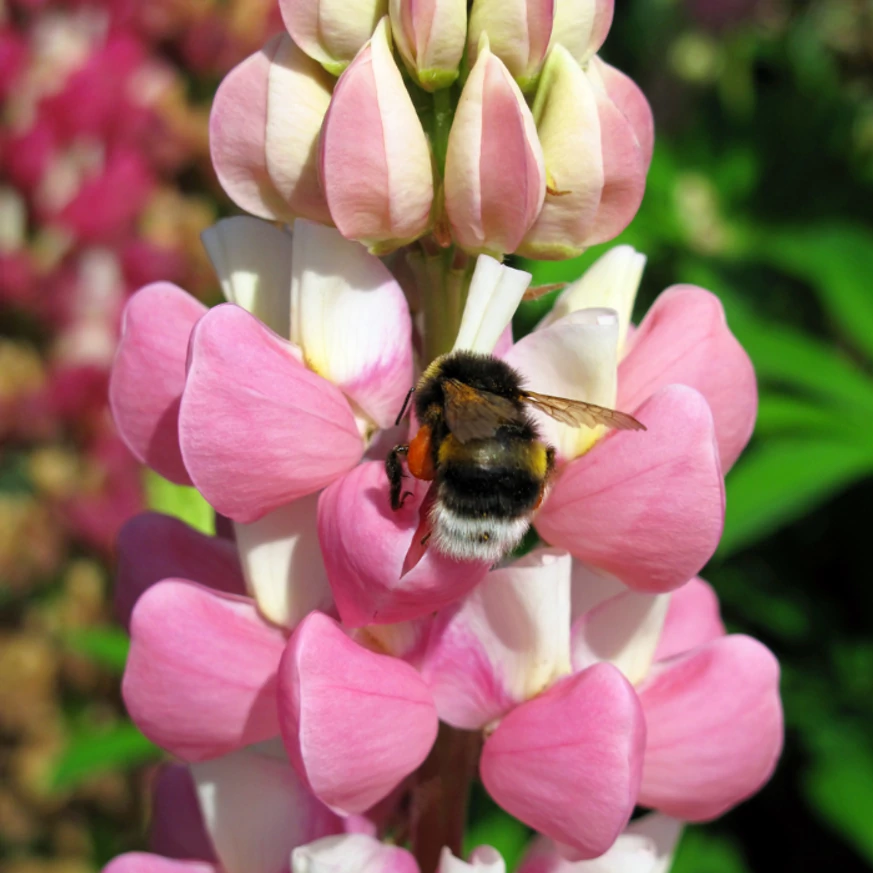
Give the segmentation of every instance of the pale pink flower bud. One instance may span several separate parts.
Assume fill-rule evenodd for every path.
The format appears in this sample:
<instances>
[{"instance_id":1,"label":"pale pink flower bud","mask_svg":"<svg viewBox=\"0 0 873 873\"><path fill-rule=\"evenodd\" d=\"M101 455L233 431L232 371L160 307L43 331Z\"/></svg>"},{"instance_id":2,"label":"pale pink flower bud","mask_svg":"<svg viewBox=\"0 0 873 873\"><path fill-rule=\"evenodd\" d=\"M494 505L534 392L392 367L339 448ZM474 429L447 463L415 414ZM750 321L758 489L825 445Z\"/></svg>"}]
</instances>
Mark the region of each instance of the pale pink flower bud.
<instances>
[{"instance_id":1,"label":"pale pink flower bud","mask_svg":"<svg viewBox=\"0 0 873 873\"><path fill-rule=\"evenodd\" d=\"M468 35L468 49L471 62L476 59L479 41L483 33L487 33L491 49L505 64L523 90L527 91L534 86L549 46L557 0L474 0L471 11Z\"/></svg>"},{"instance_id":2,"label":"pale pink flower bud","mask_svg":"<svg viewBox=\"0 0 873 873\"><path fill-rule=\"evenodd\" d=\"M316 158L316 144L331 97L333 80L286 35L272 38L262 50L243 61L226 76L216 94L210 118L210 145L212 161L222 187L238 206L258 217L288 221L298 216L329 224L330 218L318 178Z\"/></svg>"},{"instance_id":3,"label":"pale pink flower bud","mask_svg":"<svg viewBox=\"0 0 873 873\"><path fill-rule=\"evenodd\" d=\"M338 76L349 64L361 48L371 37L379 21L387 12L388 0L293 0L279 0L279 5L284 24L298 46L312 58L321 64L332 74Z\"/></svg>"},{"instance_id":4,"label":"pale pink flower bud","mask_svg":"<svg viewBox=\"0 0 873 873\"><path fill-rule=\"evenodd\" d=\"M557 44L549 54L532 109L544 154L549 190L538 218L519 250L534 258L564 258L576 256L588 246L613 238L631 221L642 199L650 155L651 116L644 97L631 81L595 58L583 70L565 47ZM625 108L633 91L631 115Z\"/></svg>"},{"instance_id":5,"label":"pale pink flower bud","mask_svg":"<svg viewBox=\"0 0 873 873\"><path fill-rule=\"evenodd\" d=\"M478 57L462 92L449 136L445 172L445 207L453 238L463 248L471 252L492 254L499 257L516 249L540 212L545 194L545 170L543 156L532 115L518 86L506 66L489 48L484 34Z\"/></svg>"},{"instance_id":6,"label":"pale pink flower bud","mask_svg":"<svg viewBox=\"0 0 873 873\"><path fill-rule=\"evenodd\" d=\"M579 63L584 65L599 49L605 40L612 22L614 9L614 0L555 0L554 21L552 29L550 47L559 44L564 46Z\"/></svg>"},{"instance_id":7,"label":"pale pink flower bud","mask_svg":"<svg viewBox=\"0 0 873 873\"><path fill-rule=\"evenodd\" d=\"M337 83L324 124L320 142L321 176L332 219L342 234L383 252L414 240L428 229L433 198L433 173L427 139L392 53L387 16L380 22L372 39L359 53Z\"/></svg>"},{"instance_id":8,"label":"pale pink flower bud","mask_svg":"<svg viewBox=\"0 0 873 873\"><path fill-rule=\"evenodd\" d=\"M467 21L466 0L390 0L390 15L395 44L409 70L423 88L433 91L449 86L458 76L458 69L464 49Z\"/></svg>"}]
</instances>

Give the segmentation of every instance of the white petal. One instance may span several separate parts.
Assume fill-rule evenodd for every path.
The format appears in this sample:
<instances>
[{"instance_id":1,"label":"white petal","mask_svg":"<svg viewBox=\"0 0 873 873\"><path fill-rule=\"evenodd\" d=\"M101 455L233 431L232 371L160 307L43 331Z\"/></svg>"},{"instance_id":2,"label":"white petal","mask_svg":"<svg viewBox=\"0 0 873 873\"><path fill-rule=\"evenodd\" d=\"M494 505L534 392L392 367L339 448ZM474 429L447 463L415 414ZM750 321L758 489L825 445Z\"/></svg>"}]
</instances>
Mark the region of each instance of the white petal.
<instances>
[{"instance_id":1,"label":"white petal","mask_svg":"<svg viewBox=\"0 0 873 873\"><path fill-rule=\"evenodd\" d=\"M499 852L490 846L479 846L471 853L467 862L465 862L453 855L448 847L443 848L437 873L471 873L471 871L482 871L482 873L505 873L506 869L505 863Z\"/></svg>"},{"instance_id":2,"label":"white petal","mask_svg":"<svg viewBox=\"0 0 873 873\"><path fill-rule=\"evenodd\" d=\"M569 671L570 581L571 559L568 553L540 548L507 567L493 571L455 611L448 611L438 618L421 670L433 694L441 719L454 726L469 729L482 728L516 704L535 696Z\"/></svg>"},{"instance_id":3,"label":"white petal","mask_svg":"<svg viewBox=\"0 0 873 873\"><path fill-rule=\"evenodd\" d=\"M618 347L620 352L624 347L636 296L647 258L628 245L621 245L611 249L599 258L579 279L567 286L557 299L552 310L539 324L538 329L546 327L567 315L582 309L599 307L613 309L618 313Z\"/></svg>"},{"instance_id":4,"label":"white petal","mask_svg":"<svg viewBox=\"0 0 873 873\"><path fill-rule=\"evenodd\" d=\"M383 843L373 837L361 834L351 834L342 836L327 837L294 850L291 857L291 873L418 873L418 867L411 854L401 848Z\"/></svg>"},{"instance_id":5,"label":"white petal","mask_svg":"<svg viewBox=\"0 0 873 873\"><path fill-rule=\"evenodd\" d=\"M206 827L224 873L277 873L286 868L291 849L339 829L339 820L302 785L289 763L272 753L263 755L253 746L210 761L190 765Z\"/></svg>"},{"instance_id":6,"label":"white petal","mask_svg":"<svg viewBox=\"0 0 873 873\"><path fill-rule=\"evenodd\" d=\"M515 344L505 357L506 361L517 369L525 378L527 388L540 393L587 402L611 408L615 405L617 390L617 356L618 318L615 310L596 308L580 310L568 315L546 328L532 332ZM569 460L587 451L604 431L603 426L574 428L560 423L542 413L532 410L539 424L541 436L557 450L560 459Z\"/></svg>"},{"instance_id":7,"label":"white petal","mask_svg":"<svg viewBox=\"0 0 873 873\"><path fill-rule=\"evenodd\" d=\"M663 627L669 603L670 594L650 595L627 590L599 605L576 621L572 630L572 658L574 671L579 671L598 662L606 661L614 664L634 686L644 680L648 673Z\"/></svg>"},{"instance_id":8,"label":"white petal","mask_svg":"<svg viewBox=\"0 0 873 873\"><path fill-rule=\"evenodd\" d=\"M269 222L249 216L238 216L222 220L201 233L201 238L218 277L225 298L252 313L275 332L284 338L288 338L291 282L292 238L290 232Z\"/></svg>"},{"instance_id":9,"label":"white petal","mask_svg":"<svg viewBox=\"0 0 873 873\"><path fill-rule=\"evenodd\" d=\"M580 616L590 611L607 600L627 591L627 587L615 577L601 570L593 568L574 558L571 575L571 621L575 622Z\"/></svg>"},{"instance_id":10,"label":"white petal","mask_svg":"<svg viewBox=\"0 0 873 873\"><path fill-rule=\"evenodd\" d=\"M531 274L504 266L489 256L480 254L474 271L454 350L462 349L484 354L491 354L502 334L509 324L530 282Z\"/></svg>"},{"instance_id":11,"label":"white petal","mask_svg":"<svg viewBox=\"0 0 873 873\"><path fill-rule=\"evenodd\" d=\"M674 852L683 826L681 822L658 813L651 813L636 820L630 824L606 853L595 859L576 862L564 859L555 853L555 846L544 840L538 841L536 851L531 853L520 867L518 873L608 873L667 873L672 863ZM562 847L558 847L558 852L572 851Z\"/></svg>"},{"instance_id":12,"label":"white petal","mask_svg":"<svg viewBox=\"0 0 873 873\"><path fill-rule=\"evenodd\" d=\"M316 516L318 497L317 492L271 512L252 524L234 523L236 540L248 590L255 599L262 614L273 623L293 629L312 609L328 609L333 602L318 541Z\"/></svg>"},{"instance_id":13,"label":"white petal","mask_svg":"<svg viewBox=\"0 0 873 873\"><path fill-rule=\"evenodd\" d=\"M380 428L392 425L413 380L411 322L407 302L400 285L381 261L356 242L344 239L337 230L298 219L295 223L291 307L291 340L301 347L308 366L335 384Z\"/></svg>"}]
</instances>

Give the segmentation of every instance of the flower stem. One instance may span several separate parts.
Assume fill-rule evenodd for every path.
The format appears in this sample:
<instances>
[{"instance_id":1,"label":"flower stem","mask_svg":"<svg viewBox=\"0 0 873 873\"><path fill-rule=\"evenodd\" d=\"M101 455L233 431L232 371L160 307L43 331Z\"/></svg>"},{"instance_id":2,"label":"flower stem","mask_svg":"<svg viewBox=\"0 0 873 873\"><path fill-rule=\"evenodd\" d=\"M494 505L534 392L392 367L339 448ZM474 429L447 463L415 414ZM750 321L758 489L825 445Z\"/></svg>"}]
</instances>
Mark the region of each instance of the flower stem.
<instances>
[{"instance_id":1,"label":"flower stem","mask_svg":"<svg viewBox=\"0 0 873 873\"><path fill-rule=\"evenodd\" d=\"M449 133L454 113L454 108L452 104L452 88L444 88L433 92L433 120L431 133L433 150L440 177L444 176Z\"/></svg>"},{"instance_id":2,"label":"flower stem","mask_svg":"<svg viewBox=\"0 0 873 873\"><path fill-rule=\"evenodd\" d=\"M411 817L411 846L422 873L434 873L439 865L439 858L444 845L460 858L466 822L469 794L481 750L481 738L478 733L458 730L441 723L437 739L431 752L419 771L417 784L413 790Z\"/></svg>"}]
</instances>

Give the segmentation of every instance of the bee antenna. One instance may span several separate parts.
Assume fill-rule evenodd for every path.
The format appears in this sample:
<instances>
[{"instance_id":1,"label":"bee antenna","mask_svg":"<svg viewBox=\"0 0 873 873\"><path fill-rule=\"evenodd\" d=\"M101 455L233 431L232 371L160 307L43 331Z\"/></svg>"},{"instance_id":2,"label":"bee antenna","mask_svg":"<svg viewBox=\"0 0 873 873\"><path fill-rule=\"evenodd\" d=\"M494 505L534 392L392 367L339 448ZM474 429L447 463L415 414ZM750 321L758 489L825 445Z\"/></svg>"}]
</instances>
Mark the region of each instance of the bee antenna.
<instances>
[{"instance_id":1,"label":"bee antenna","mask_svg":"<svg viewBox=\"0 0 873 873\"><path fill-rule=\"evenodd\" d=\"M415 388L413 385L409 390L405 398L401 409L395 421L395 426L399 426L399 425L405 414L411 398L414 392Z\"/></svg>"}]
</instances>

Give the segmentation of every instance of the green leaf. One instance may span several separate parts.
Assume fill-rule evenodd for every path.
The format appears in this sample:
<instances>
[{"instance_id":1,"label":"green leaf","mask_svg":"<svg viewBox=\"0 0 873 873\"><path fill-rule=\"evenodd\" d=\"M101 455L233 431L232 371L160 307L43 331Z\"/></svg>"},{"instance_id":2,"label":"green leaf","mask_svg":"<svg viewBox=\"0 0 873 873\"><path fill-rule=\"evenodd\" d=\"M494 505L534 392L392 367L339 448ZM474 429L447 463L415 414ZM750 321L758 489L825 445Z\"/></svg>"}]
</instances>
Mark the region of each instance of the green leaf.
<instances>
[{"instance_id":1,"label":"green leaf","mask_svg":"<svg viewBox=\"0 0 873 873\"><path fill-rule=\"evenodd\" d=\"M825 727L814 742L813 762L803 781L805 794L819 816L873 864L873 828L869 825L873 819L873 749L858 732L838 725Z\"/></svg>"},{"instance_id":2,"label":"green leaf","mask_svg":"<svg viewBox=\"0 0 873 873\"><path fill-rule=\"evenodd\" d=\"M74 736L57 760L51 778L51 786L58 790L70 789L96 773L112 770L126 770L160 758L163 754L161 750L142 735L131 722L119 722L106 729L94 729L83 731Z\"/></svg>"},{"instance_id":3,"label":"green leaf","mask_svg":"<svg viewBox=\"0 0 873 873\"><path fill-rule=\"evenodd\" d=\"M727 478L727 510L724 534L717 555L724 557L752 543L801 516L851 482L873 472L873 446L863 446L823 437L771 439L752 451L739 462Z\"/></svg>"},{"instance_id":4,"label":"green leaf","mask_svg":"<svg viewBox=\"0 0 873 873\"><path fill-rule=\"evenodd\" d=\"M686 827L680 842L669 873L749 873L749 869L741 852L730 839L714 835L699 827Z\"/></svg>"},{"instance_id":5,"label":"green leaf","mask_svg":"<svg viewBox=\"0 0 873 873\"><path fill-rule=\"evenodd\" d=\"M71 650L118 674L122 673L125 666L130 644L127 634L119 628L109 626L67 631L62 638L62 643Z\"/></svg>"},{"instance_id":6,"label":"green leaf","mask_svg":"<svg viewBox=\"0 0 873 873\"><path fill-rule=\"evenodd\" d=\"M755 253L763 261L808 282L817 293L826 309L849 338L873 360L873 294L870 287L873 274L873 231L861 226L839 223L824 224L765 231L758 234Z\"/></svg>"},{"instance_id":7,"label":"green leaf","mask_svg":"<svg viewBox=\"0 0 873 873\"><path fill-rule=\"evenodd\" d=\"M152 471L148 469L145 473L145 487L147 502L150 509L178 518L203 533L214 534L214 511L197 490L191 487L177 485L168 481Z\"/></svg>"},{"instance_id":8,"label":"green leaf","mask_svg":"<svg viewBox=\"0 0 873 873\"><path fill-rule=\"evenodd\" d=\"M756 436L768 436L789 434L802 435L820 434L833 435L835 431L842 430L848 435L853 432L860 442L866 443L869 439L869 427L854 419L840 419L831 408L789 395L770 393L762 393L759 398L758 414L755 431Z\"/></svg>"},{"instance_id":9,"label":"green leaf","mask_svg":"<svg viewBox=\"0 0 873 873\"><path fill-rule=\"evenodd\" d=\"M695 282L717 293L723 303L730 328L751 357L760 382L773 384L841 406L844 414L852 415L858 422L866 427L873 412L873 379L866 377L854 363L829 346L783 324L776 325L759 317L733 290L721 274L699 261L686 261L681 272L687 281ZM841 417L835 416L835 423L839 423Z\"/></svg>"},{"instance_id":10,"label":"green leaf","mask_svg":"<svg viewBox=\"0 0 873 873\"><path fill-rule=\"evenodd\" d=\"M472 824L465 836L464 849L465 856L476 847L482 845L489 845L498 850L504 858L508 872L514 870L521 860L530 839L530 830L516 819L501 811L496 811L486 817Z\"/></svg>"}]
</instances>

